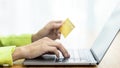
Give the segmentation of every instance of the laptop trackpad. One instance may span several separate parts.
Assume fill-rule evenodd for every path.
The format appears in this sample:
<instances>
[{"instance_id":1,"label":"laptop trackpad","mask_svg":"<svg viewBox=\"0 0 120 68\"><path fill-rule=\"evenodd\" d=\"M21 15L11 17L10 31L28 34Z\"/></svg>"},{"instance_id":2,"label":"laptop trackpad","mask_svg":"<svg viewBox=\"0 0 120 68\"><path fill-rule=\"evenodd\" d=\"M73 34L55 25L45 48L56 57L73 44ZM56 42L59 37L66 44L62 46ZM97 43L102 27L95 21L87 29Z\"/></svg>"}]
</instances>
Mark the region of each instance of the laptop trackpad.
<instances>
[{"instance_id":1,"label":"laptop trackpad","mask_svg":"<svg viewBox=\"0 0 120 68\"><path fill-rule=\"evenodd\" d=\"M44 62L55 62L56 61L56 57L57 56L53 55L45 54L47 55L40 56L36 58L33 59L39 61Z\"/></svg>"}]
</instances>

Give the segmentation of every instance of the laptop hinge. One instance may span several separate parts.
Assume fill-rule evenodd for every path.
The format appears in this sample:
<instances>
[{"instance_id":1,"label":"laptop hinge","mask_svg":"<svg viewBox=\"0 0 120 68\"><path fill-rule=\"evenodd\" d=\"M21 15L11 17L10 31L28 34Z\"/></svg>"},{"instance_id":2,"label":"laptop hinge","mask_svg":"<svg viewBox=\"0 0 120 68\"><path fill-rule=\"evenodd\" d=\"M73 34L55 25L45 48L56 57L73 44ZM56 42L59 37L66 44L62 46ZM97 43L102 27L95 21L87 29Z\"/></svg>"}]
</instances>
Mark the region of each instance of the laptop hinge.
<instances>
[{"instance_id":1,"label":"laptop hinge","mask_svg":"<svg viewBox=\"0 0 120 68\"><path fill-rule=\"evenodd\" d=\"M97 62L98 65L99 61L98 63L99 60L97 56L96 56L92 49L90 49L90 51L94 58Z\"/></svg>"}]
</instances>

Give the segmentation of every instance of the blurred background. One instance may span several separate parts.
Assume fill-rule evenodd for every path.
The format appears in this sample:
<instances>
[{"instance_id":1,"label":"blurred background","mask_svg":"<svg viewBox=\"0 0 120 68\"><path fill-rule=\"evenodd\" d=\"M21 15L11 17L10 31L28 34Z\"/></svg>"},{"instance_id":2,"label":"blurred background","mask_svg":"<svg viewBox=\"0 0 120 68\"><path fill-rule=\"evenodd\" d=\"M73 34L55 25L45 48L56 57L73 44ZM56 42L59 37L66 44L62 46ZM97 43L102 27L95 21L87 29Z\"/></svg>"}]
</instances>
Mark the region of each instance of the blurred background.
<instances>
[{"instance_id":1,"label":"blurred background","mask_svg":"<svg viewBox=\"0 0 120 68\"><path fill-rule=\"evenodd\" d=\"M94 40L89 43L85 41L89 40L90 36L87 35L96 36L97 36L100 31L102 28L105 22L107 22L109 18L117 4L120 0L0 0L0 35L20 34L27 33L34 33L41 29L43 27L50 21L53 20L64 20L67 18L68 18L72 21L75 26L75 29L69 34L67 38L63 38L63 35L61 38L60 42L64 44L65 46L76 47L74 48L82 47L84 48L86 44L87 44L91 45ZM94 35L94 32L98 34Z\"/></svg>"}]
</instances>

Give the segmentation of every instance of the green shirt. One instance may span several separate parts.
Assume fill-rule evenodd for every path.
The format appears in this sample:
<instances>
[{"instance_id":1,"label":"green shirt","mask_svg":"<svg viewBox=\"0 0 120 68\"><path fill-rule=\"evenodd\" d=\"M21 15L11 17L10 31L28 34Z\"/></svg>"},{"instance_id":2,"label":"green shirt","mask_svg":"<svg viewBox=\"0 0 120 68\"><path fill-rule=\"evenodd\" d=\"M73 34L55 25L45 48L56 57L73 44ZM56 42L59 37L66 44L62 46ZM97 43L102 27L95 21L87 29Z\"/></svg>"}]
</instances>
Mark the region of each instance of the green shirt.
<instances>
[{"instance_id":1,"label":"green shirt","mask_svg":"<svg viewBox=\"0 0 120 68\"><path fill-rule=\"evenodd\" d=\"M9 64L7 65L12 66L13 65L12 54L14 51L16 46L21 46L31 43L31 39L32 35L30 34L24 34L19 36L15 35L5 36L0 36L0 65Z\"/></svg>"}]
</instances>

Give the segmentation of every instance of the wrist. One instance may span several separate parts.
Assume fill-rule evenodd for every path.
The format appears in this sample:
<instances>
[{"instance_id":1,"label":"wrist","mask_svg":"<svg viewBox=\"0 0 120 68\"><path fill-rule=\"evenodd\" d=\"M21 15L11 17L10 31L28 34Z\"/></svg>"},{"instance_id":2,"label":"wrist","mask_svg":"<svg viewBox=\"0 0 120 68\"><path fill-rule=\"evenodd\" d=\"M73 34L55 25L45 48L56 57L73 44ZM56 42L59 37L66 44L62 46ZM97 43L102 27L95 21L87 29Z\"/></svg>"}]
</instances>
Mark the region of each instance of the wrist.
<instances>
[{"instance_id":1,"label":"wrist","mask_svg":"<svg viewBox=\"0 0 120 68\"><path fill-rule=\"evenodd\" d=\"M20 59L24 58L23 57L22 53L23 54L21 47L16 47L16 48L12 55L13 59L13 61Z\"/></svg>"},{"instance_id":2,"label":"wrist","mask_svg":"<svg viewBox=\"0 0 120 68\"><path fill-rule=\"evenodd\" d=\"M36 41L44 37L44 31L41 29L40 31L32 35L32 42Z\"/></svg>"}]
</instances>

